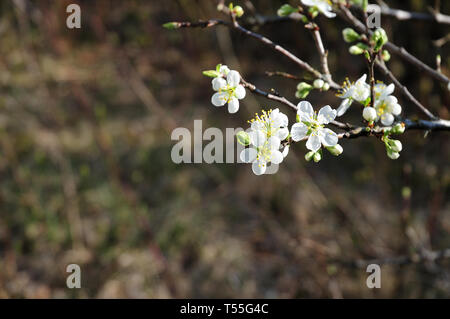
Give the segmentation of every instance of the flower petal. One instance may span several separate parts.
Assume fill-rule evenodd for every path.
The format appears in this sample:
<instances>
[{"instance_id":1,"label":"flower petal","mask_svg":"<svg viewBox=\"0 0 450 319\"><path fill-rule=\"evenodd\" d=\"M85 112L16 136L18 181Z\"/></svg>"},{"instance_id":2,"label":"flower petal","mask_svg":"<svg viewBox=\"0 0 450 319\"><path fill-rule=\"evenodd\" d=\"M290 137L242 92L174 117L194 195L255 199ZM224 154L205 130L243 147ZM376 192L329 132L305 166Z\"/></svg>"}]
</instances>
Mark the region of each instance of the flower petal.
<instances>
[{"instance_id":1,"label":"flower petal","mask_svg":"<svg viewBox=\"0 0 450 319\"><path fill-rule=\"evenodd\" d=\"M384 113L381 117L381 123L386 126L387 126L391 125L394 121L394 116L390 113Z\"/></svg>"},{"instance_id":2,"label":"flower petal","mask_svg":"<svg viewBox=\"0 0 450 319\"><path fill-rule=\"evenodd\" d=\"M237 112L239 109L239 101L238 99L233 97L228 103L228 112L232 114Z\"/></svg>"},{"instance_id":3,"label":"flower petal","mask_svg":"<svg viewBox=\"0 0 450 319\"><path fill-rule=\"evenodd\" d=\"M220 77L217 77L212 80L212 84L213 90L218 91L226 86L227 83L226 80Z\"/></svg>"},{"instance_id":4,"label":"flower petal","mask_svg":"<svg viewBox=\"0 0 450 319\"><path fill-rule=\"evenodd\" d=\"M337 111L333 109L328 105L326 105L319 110L318 114L317 119L320 124L327 124L334 120L336 116Z\"/></svg>"},{"instance_id":5,"label":"flower petal","mask_svg":"<svg viewBox=\"0 0 450 319\"><path fill-rule=\"evenodd\" d=\"M344 115L348 109L351 105L352 103L352 99L350 98L348 98L343 100L337 110L337 115L338 117Z\"/></svg>"},{"instance_id":6,"label":"flower petal","mask_svg":"<svg viewBox=\"0 0 450 319\"><path fill-rule=\"evenodd\" d=\"M263 146L266 141L266 136L262 131L258 130L257 130L249 133L250 141L252 144L258 147Z\"/></svg>"},{"instance_id":7,"label":"flower petal","mask_svg":"<svg viewBox=\"0 0 450 319\"><path fill-rule=\"evenodd\" d=\"M271 136L268 140L268 146L272 149L278 150L280 147L281 141L278 137L274 136Z\"/></svg>"},{"instance_id":8,"label":"flower petal","mask_svg":"<svg viewBox=\"0 0 450 319\"><path fill-rule=\"evenodd\" d=\"M279 129L276 134L279 139L282 140L286 139L289 134L289 129L286 127Z\"/></svg>"},{"instance_id":9,"label":"flower petal","mask_svg":"<svg viewBox=\"0 0 450 319\"><path fill-rule=\"evenodd\" d=\"M310 135L306 144L306 147L310 150L315 152L319 150L321 147L321 141L319 137L316 133L314 133Z\"/></svg>"},{"instance_id":10,"label":"flower petal","mask_svg":"<svg viewBox=\"0 0 450 319\"><path fill-rule=\"evenodd\" d=\"M287 146L285 146L282 152L282 154L284 158L288 155L290 147L288 144Z\"/></svg>"},{"instance_id":11,"label":"flower petal","mask_svg":"<svg viewBox=\"0 0 450 319\"><path fill-rule=\"evenodd\" d=\"M212 96L211 101L213 105L218 107L221 106L225 105L227 100L227 93L225 92L219 92L217 93L216 93Z\"/></svg>"},{"instance_id":12,"label":"flower petal","mask_svg":"<svg viewBox=\"0 0 450 319\"><path fill-rule=\"evenodd\" d=\"M321 130L321 141L323 145L328 147L335 146L338 142L338 137L336 133L331 130L327 128Z\"/></svg>"},{"instance_id":13,"label":"flower petal","mask_svg":"<svg viewBox=\"0 0 450 319\"><path fill-rule=\"evenodd\" d=\"M305 138L308 131L308 127L303 123L296 123L292 126L291 131L291 136L293 141L297 142Z\"/></svg>"},{"instance_id":14,"label":"flower petal","mask_svg":"<svg viewBox=\"0 0 450 319\"><path fill-rule=\"evenodd\" d=\"M314 111L312 105L307 101L301 101L298 105L298 111L297 113L300 117L300 121L311 121L314 115Z\"/></svg>"},{"instance_id":15,"label":"flower petal","mask_svg":"<svg viewBox=\"0 0 450 319\"><path fill-rule=\"evenodd\" d=\"M224 75L227 75L230 71L231 70L227 67L229 66L223 65L222 65L219 70L220 73Z\"/></svg>"},{"instance_id":16,"label":"flower petal","mask_svg":"<svg viewBox=\"0 0 450 319\"><path fill-rule=\"evenodd\" d=\"M276 164L280 164L283 160L284 158L281 152L279 151L273 151L271 155L271 163Z\"/></svg>"},{"instance_id":17,"label":"flower petal","mask_svg":"<svg viewBox=\"0 0 450 319\"><path fill-rule=\"evenodd\" d=\"M391 106L391 112L392 114L397 116L400 115L400 114L402 110L401 106L397 103Z\"/></svg>"},{"instance_id":18,"label":"flower petal","mask_svg":"<svg viewBox=\"0 0 450 319\"><path fill-rule=\"evenodd\" d=\"M246 96L246 92L245 88L241 85L239 85L236 87L235 94L238 99L242 99Z\"/></svg>"},{"instance_id":19,"label":"flower petal","mask_svg":"<svg viewBox=\"0 0 450 319\"><path fill-rule=\"evenodd\" d=\"M253 162L252 166L252 170L255 175L261 175L265 173L266 169L266 162L262 160L258 160L254 162Z\"/></svg>"},{"instance_id":20,"label":"flower petal","mask_svg":"<svg viewBox=\"0 0 450 319\"><path fill-rule=\"evenodd\" d=\"M255 148L247 148L243 150L242 150L240 154L240 158L242 162L247 163L252 163L256 160L257 154L257 152Z\"/></svg>"},{"instance_id":21,"label":"flower petal","mask_svg":"<svg viewBox=\"0 0 450 319\"><path fill-rule=\"evenodd\" d=\"M240 81L240 75L237 71L233 70L229 72L227 76L227 82L231 87L235 87L239 85Z\"/></svg>"}]
</instances>

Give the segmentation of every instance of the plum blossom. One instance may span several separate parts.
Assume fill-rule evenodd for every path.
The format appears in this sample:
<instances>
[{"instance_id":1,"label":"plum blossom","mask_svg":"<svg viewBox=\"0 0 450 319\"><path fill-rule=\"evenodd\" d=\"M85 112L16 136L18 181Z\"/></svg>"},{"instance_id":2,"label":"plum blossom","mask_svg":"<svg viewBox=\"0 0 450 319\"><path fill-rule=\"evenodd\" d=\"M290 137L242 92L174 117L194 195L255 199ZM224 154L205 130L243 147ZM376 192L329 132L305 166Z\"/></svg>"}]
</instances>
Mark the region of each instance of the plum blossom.
<instances>
[{"instance_id":1,"label":"plum blossom","mask_svg":"<svg viewBox=\"0 0 450 319\"><path fill-rule=\"evenodd\" d=\"M321 108L318 113L314 112L312 105L308 101L303 101L298 104L298 110L299 122L294 124L291 129L291 136L293 141L297 142L307 137L306 147L311 151L316 152L320 149L322 145L326 147L332 147L338 144L338 137L336 133L329 129L323 126L334 120L336 116L336 110L333 109L328 105Z\"/></svg>"},{"instance_id":2,"label":"plum blossom","mask_svg":"<svg viewBox=\"0 0 450 319\"><path fill-rule=\"evenodd\" d=\"M213 105L219 107L224 105L228 103L228 109L229 113L236 113L239 108L239 100L244 98L246 94L245 88L240 84L240 74L236 71L232 70L230 71L226 66L222 66L219 71L221 76L217 77L212 80L212 85L213 89L217 92L212 96L211 101ZM226 79L222 78L226 75Z\"/></svg>"},{"instance_id":3,"label":"plum blossom","mask_svg":"<svg viewBox=\"0 0 450 319\"><path fill-rule=\"evenodd\" d=\"M251 125L250 132L248 133L250 141L250 147L243 150L240 155L240 159L246 163L252 163L252 169L255 175L261 175L265 173L268 163L280 164L287 155L289 151L289 147L285 146L281 152L281 141L285 140L289 134L288 125L288 119L286 115L279 111L279 109L274 110L264 111L260 117L257 113L255 118L250 121Z\"/></svg>"},{"instance_id":4,"label":"plum blossom","mask_svg":"<svg viewBox=\"0 0 450 319\"><path fill-rule=\"evenodd\" d=\"M391 84L387 86L383 83L377 83L374 87L375 100L374 107L376 111L377 116L376 121L380 120L383 125L387 126L391 125L394 121L394 116L401 114L402 109L398 102L397 98L391 94L395 91L395 85Z\"/></svg>"},{"instance_id":5,"label":"plum blossom","mask_svg":"<svg viewBox=\"0 0 450 319\"><path fill-rule=\"evenodd\" d=\"M324 15L329 18L334 18L337 14L333 12L332 11L331 1L327 0L301 0L302 4L308 6L316 8L316 9Z\"/></svg>"},{"instance_id":6,"label":"plum blossom","mask_svg":"<svg viewBox=\"0 0 450 319\"><path fill-rule=\"evenodd\" d=\"M367 74L362 75L355 83L351 83L347 78L343 85L343 87L339 95L340 98L344 99L340 105L337 110L337 117L342 116L346 112L355 99L358 102L365 102L370 95L370 85L366 83Z\"/></svg>"}]
</instances>

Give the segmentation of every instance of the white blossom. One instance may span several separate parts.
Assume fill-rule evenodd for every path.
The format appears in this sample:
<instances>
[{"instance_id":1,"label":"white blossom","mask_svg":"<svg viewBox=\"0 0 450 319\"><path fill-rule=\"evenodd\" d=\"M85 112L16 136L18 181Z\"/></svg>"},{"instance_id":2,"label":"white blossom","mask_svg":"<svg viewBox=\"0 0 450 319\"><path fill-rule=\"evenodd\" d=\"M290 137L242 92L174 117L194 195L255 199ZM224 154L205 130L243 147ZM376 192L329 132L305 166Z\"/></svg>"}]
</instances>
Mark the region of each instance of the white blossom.
<instances>
[{"instance_id":1,"label":"white blossom","mask_svg":"<svg viewBox=\"0 0 450 319\"><path fill-rule=\"evenodd\" d=\"M299 122L294 124L291 129L291 134L292 140L297 142L307 137L306 147L313 152L317 152L322 146L329 147L335 146L338 142L338 137L336 133L329 129L324 127L327 124L334 120L336 116L336 110L334 110L328 105L321 108L318 113L314 112L312 105L308 101L303 101L298 104L298 110Z\"/></svg>"},{"instance_id":2,"label":"white blossom","mask_svg":"<svg viewBox=\"0 0 450 319\"><path fill-rule=\"evenodd\" d=\"M383 125L387 126L391 125L394 121L394 116L401 113L402 109L398 102L397 98L391 94L394 92L395 88L394 84L386 85L382 83L377 83L374 87L375 101L374 106L376 110L377 114L377 121L380 120Z\"/></svg>"},{"instance_id":3,"label":"white blossom","mask_svg":"<svg viewBox=\"0 0 450 319\"><path fill-rule=\"evenodd\" d=\"M240 155L240 159L246 163L252 163L252 169L255 175L261 175L265 173L268 163L280 164L287 155L289 151L289 146L285 146L281 152L281 142L289 136L288 123L288 119L286 115L279 111L279 109L274 110L264 111L260 117L257 113L255 118L250 121L251 125L249 134L250 142L250 147L243 150Z\"/></svg>"},{"instance_id":4,"label":"white blossom","mask_svg":"<svg viewBox=\"0 0 450 319\"><path fill-rule=\"evenodd\" d=\"M354 100L361 102L365 102L370 95L370 85L366 83L367 74L362 75L356 82L352 83L347 79L344 83L340 93L338 96L343 99L344 99L337 110L337 116L342 116L348 109L351 105Z\"/></svg>"},{"instance_id":5,"label":"white blossom","mask_svg":"<svg viewBox=\"0 0 450 319\"><path fill-rule=\"evenodd\" d=\"M223 74L227 73L226 80L221 77L217 77L212 80L212 85L213 89L217 92L212 96L211 101L213 105L219 107L224 105L228 103L228 109L229 113L236 113L239 108L239 100L244 98L246 94L245 88L240 84L240 74L236 71L227 71L228 67L222 65L220 73L224 72Z\"/></svg>"},{"instance_id":6,"label":"white blossom","mask_svg":"<svg viewBox=\"0 0 450 319\"><path fill-rule=\"evenodd\" d=\"M365 107L363 110L363 117L366 121L371 122L376 120L377 118L377 113L375 108L371 107Z\"/></svg>"},{"instance_id":7,"label":"white blossom","mask_svg":"<svg viewBox=\"0 0 450 319\"><path fill-rule=\"evenodd\" d=\"M302 4L307 6L314 7L320 12L329 18L333 18L337 15L332 11L331 1L327 0L301 0Z\"/></svg>"}]
</instances>

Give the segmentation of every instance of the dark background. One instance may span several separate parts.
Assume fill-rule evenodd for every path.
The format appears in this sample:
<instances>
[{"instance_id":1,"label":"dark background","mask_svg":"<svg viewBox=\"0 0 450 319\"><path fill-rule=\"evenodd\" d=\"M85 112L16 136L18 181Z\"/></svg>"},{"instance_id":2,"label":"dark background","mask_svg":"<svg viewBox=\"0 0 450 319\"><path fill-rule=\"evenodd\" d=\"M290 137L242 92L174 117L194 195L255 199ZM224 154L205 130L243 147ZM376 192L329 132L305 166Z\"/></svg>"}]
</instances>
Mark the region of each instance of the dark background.
<instances>
[{"instance_id":1,"label":"dark background","mask_svg":"<svg viewBox=\"0 0 450 319\"><path fill-rule=\"evenodd\" d=\"M341 141L345 151L340 157L326 156L319 164L304 162L305 145L296 144L276 175L254 176L249 166L241 164L174 164L169 156L174 143L169 136L175 127L193 128L194 119L203 119L203 127L243 127L254 112L279 106L248 92L237 115L212 106L210 80L200 73L224 62L264 90L275 89L295 103L295 81L267 77L264 71L286 71L301 76L303 71L287 59L256 41L222 27L169 31L160 26L166 22L224 17L215 10L215 1L200 0L134 1L78 1L82 11L82 30L70 30L65 27L67 1L1 1L0 8L0 298L86 298L257 297L296 298L300 297L435 298L450 297L449 261L382 266L382 289L367 289L365 270L346 265L354 261L407 255L427 249L438 250L450 247L449 150L448 133L407 132L401 138L404 148L398 161L388 160L383 143L373 137ZM436 48L431 42L448 34L449 27L432 22L416 21L399 22L392 18L382 16L382 24L392 41L434 67L436 54L442 54L442 72L449 75L449 45ZM342 82L347 75L353 81L366 72L364 58L351 56L340 32L347 25L340 19L318 17L334 80ZM394 55L388 66L421 102L442 118L449 119L449 93L446 88ZM311 35L300 23L286 22L253 29L285 46L318 69L319 61ZM66 289L66 264L78 263L82 270L82 289ZM340 101L332 92L314 92L308 98L316 108L330 103L335 109ZM387 1L392 7L426 12L429 1ZM283 1L252 1L260 14L274 15ZM396 91L405 115L413 119L423 115ZM360 124L360 110L352 107L344 121ZM441 13L450 14L450 3L442 0ZM279 105L293 123L294 116L286 107Z\"/></svg>"}]
</instances>

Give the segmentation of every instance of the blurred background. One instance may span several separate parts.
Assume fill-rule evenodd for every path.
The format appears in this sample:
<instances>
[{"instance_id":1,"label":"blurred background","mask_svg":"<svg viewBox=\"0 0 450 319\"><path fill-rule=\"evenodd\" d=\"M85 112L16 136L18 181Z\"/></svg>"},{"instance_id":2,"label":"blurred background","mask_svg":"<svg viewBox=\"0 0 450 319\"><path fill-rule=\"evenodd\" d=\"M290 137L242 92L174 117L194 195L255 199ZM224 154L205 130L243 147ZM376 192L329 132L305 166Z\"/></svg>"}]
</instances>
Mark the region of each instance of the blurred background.
<instances>
[{"instance_id":1,"label":"blurred background","mask_svg":"<svg viewBox=\"0 0 450 319\"><path fill-rule=\"evenodd\" d=\"M203 119L203 128L245 128L254 111L278 107L295 120L289 109L248 93L238 113L230 116L225 108L215 108L210 104L211 83L201 72L222 62L241 72L246 79L267 91L273 89L297 104L294 80L266 76L265 71L286 71L301 77L305 74L289 60L256 41L224 28L165 30L160 26L167 21L194 21L211 18L226 18L216 11L216 1L205 0L129 1L110 0L84 1L17 0L0 2L0 298L256 298L418 298L450 298L450 264L448 260L382 266L382 289L367 289L365 269L353 265L358 260L382 259L450 248L449 155L449 135L445 132L427 133L413 130L401 136L404 147L399 160L388 160L383 143L373 137L341 141L345 152L338 158L328 155L318 164L304 162L305 145L295 145L276 175L254 176L249 165L240 164L174 164L171 160L171 131L178 126L193 129L194 119ZM428 21L399 22L384 16L381 21L391 40L434 67L436 54L442 54L442 71L449 76L449 45L435 46L432 41L447 36L450 28ZM318 21L335 81L342 82L347 75L354 81L367 71L363 58L348 55L348 45L341 40L341 30L347 26L342 20L320 17ZM394 55L388 65L417 98L442 118L449 119L449 91L438 83ZM320 64L311 35L297 22L283 22L252 28L285 46L318 69ZM81 5L82 29L66 28L66 6L73 2ZM81 289L66 288L66 265L74 263L81 266ZM317 107L329 104L336 108L340 100L331 93L312 92L308 98ZM257 14L272 16L285 1L253 1ZM429 1L387 1L391 7L426 12ZM414 119L423 115L396 91L406 116ZM360 124L360 109L349 110L344 121ZM243 24L253 15L249 1L234 1L246 9ZM441 1L441 13L450 14L450 2Z\"/></svg>"}]
</instances>

